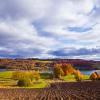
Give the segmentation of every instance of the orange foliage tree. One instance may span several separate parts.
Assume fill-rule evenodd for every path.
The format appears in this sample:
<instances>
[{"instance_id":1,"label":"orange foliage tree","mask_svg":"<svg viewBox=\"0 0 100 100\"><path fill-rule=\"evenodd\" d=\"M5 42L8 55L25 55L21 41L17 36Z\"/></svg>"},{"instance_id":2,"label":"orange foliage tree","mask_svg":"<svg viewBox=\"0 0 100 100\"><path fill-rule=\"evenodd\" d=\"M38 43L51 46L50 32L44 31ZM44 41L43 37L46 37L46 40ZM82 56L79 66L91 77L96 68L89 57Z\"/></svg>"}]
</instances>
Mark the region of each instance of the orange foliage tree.
<instances>
[{"instance_id":1,"label":"orange foliage tree","mask_svg":"<svg viewBox=\"0 0 100 100\"><path fill-rule=\"evenodd\" d=\"M62 66L61 66L64 72L64 75L73 74L75 70L72 65L73 64L67 63L69 64L62 64Z\"/></svg>"},{"instance_id":2,"label":"orange foliage tree","mask_svg":"<svg viewBox=\"0 0 100 100\"><path fill-rule=\"evenodd\" d=\"M100 74L99 74L96 72L95 72L91 74L90 77L91 80L96 80L100 79Z\"/></svg>"},{"instance_id":3,"label":"orange foliage tree","mask_svg":"<svg viewBox=\"0 0 100 100\"><path fill-rule=\"evenodd\" d=\"M67 63L69 64L63 63L59 64L55 64L56 68L57 66L63 70L64 74L64 75L73 74L75 70L73 66L71 65L73 64Z\"/></svg>"}]
</instances>

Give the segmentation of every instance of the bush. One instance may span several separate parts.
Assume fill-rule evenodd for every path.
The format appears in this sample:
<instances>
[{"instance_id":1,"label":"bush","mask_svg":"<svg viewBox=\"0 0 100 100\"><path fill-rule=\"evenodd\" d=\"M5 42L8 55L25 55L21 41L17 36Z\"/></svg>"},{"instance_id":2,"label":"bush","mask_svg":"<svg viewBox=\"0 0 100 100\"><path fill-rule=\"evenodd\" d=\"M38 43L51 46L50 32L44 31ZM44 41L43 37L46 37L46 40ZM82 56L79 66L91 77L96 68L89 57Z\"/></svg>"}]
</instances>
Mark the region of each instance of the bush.
<instances>
[{"instance_id":1,"label":"bush","mask_svg":"<svg viewBox=\"0 0 100 100\"><path fill-rule=\"evenodd\" d=\"M13 72L12 77L12 79L19 80L19 79L28 78L28 74L26 72L22 71L15 71L17 72Z\"/></svg>"},{"instance_id":2,"label":"bush","mask_svg":"<svg viewBox=\"0 0 100 100\"><path fill-rule=\"evenodd\" d=\"M12 77L12 79L19 80L19 79L28 78L32 81L34 80L32 79L39 80L40 78L40 73L37 71L15 71L17 72L13 72Z\"/></svg>"},{"instance_id":3,"label":"bush","mask_svg":"<svg viewBox=\"0 0 100 100\"><path fill-rule=\"evenodd\" d=\"M96 72L95 72L91 74L90 77L91 80L100 80L100 75Z\"/></svg>"},{"instance_id":4,"label":"bush","mask_svg":"<svg viewBox=\"0 0 100 100\"><path fill-rule=\"evenodd\" d=\"M34 72L28 72L28 76L32 82L34 79Z\"/></svg>"},{"instance_id":5,"label":"bush","mask_svg":"<svg viewBox=\"0 0 100 100\"><path fill-rule=\"evenodd\" d=\"M26 86L24 87L32 86L32 83L30 79L19 79L17 85L20 86Z\"/></svg>"},{"instance_id":6,"label":"bush","mask_svg":"<svg viewBox=\"0 0 100 100\"><path fill-rule=\"evenodd\" d=\"M75 78L77 81L81 81L83 77L83 76L79 70L75 70L77 71L74 71Z\"/></svg>"},{"instance_id":7,"label":"bush","mask_svg":"<svg viewBox=\"0 0 100 100\"><path fill-rule=\"evenodd\" d=\"M20 86L31 86L34 78L36 81L40 79L40 73L37 71L19 71L17 72L13 72L12 76L12 80L13 79L19 80L18 81L17 85Z\"/></svg>"},{"instance_id":8,"label":"bush","mask_svg":"<svg viewBox=\"0 0 100 100\"><path fill-rule=\"evenodd\" d=\"M40 78L40 73L37 71L36 71L33 73L34 75L35 80L39 80Z\"/></svg>"}]
</instances>

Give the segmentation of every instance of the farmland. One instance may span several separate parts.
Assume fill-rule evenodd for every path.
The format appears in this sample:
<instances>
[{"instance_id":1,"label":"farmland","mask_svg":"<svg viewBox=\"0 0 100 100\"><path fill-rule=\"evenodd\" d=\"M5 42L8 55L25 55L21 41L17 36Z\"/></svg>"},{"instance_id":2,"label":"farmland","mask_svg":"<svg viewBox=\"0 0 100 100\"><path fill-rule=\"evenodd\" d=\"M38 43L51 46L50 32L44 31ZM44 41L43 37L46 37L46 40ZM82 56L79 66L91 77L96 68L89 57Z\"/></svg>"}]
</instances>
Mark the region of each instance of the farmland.
<instances>
[{"instance_id":1,"label":"farmland","mask_svg":"<svg viewBox=\"0 0 100 100\"><path fill-rule=\"evenodd\" d=\"M5 72L0 72L0 87L6 87L4 88L8 87L13 88L14 87L18 88L17 84L18 80L16 80L12 79L12 75L14 71L3 71ZM55 82L57 81L49 78L50 76L50 74L46 73L42 73L41 76L41 80L40 78L38 82L34 80L33 81L33 85L30 87L27 88L43 88L47 87L50 83ZM68 82L76 82L74 75L65 75L67 76L63 76L63 81ZM89 75L84 75L83 80L83 81L88 80L89 80ZM23 87L26 88L28 87ZM59 79L58 81L60 81Z\"/></svg>"},{"instance_id":2,"label":"farmland","mask_svg":"<svg viewBox=\"0 0 100 100\"><path fill-rule=\"evenodd\" d=\"M7 87L12 88L14 87L19 88L17 85L17 81L19 80L16 80L12 79L12 75L14 71L3 71L5 72L0 72L0 89L1 87L5 88L9 88ZM43 88L47 86L47 84L44 79L40 79L39 82L36 82L34 79L33 84L34 85L28 88ZM27 88L29 87L25 87L23 88Z\"/></svg>"},{"instance_id":3,"label":"farmland","mask_svg":"<svg viewBox=\"0 0 100 100\"><path fill-rule=\"evenodd\" d=\"M0 91L0 100L100 100L100 94L99 96L100 92L100 81L88 81L86 82L62 82L52 83L50 87L42 89L35 89L17 88L19 89L15 88L11 89L9 88L5 88L7 89L1 88Z\"/></svg>"},{"instance_id":4,"label":"farmland","mask_svg":"<svg viewBox=\"0 0 100 100\"><path fill-rule=\"evenodd\" d=\"M57 62L41 61L41 62L36 61L32 63L29 59L29 61L25 60L26 61L20 60L19 62L19 60L12 62L8 60L7 60L3 62L2 60L0 75L0 100L100 100L100 95L99 97L100 91L100 83L99 78L100 80L100 74L96 72L95 72L91 74L84 74L72 64L70 63ZM13 67L12 65L13 63Z\"/></svg>"},{"instance_id":5,"label":"farmland","mask_svg":"<svg viewBox=\"0 0 100 100\"><path fill-rule=\"evenodd\" d=\"M52 66L56 63L71 63L74 67L79 69L80 70L89 70L100 69L99 65L100 67L100 61L91 61L90 59L90 61L79 59L44 59L46 60L40 59L0 59L0 68L12 70L17 70L15 69L20 70L33 70L35 66L36 67L41 67L45 66L50 67L54 67Z\"/></svg>"}]
</instances>

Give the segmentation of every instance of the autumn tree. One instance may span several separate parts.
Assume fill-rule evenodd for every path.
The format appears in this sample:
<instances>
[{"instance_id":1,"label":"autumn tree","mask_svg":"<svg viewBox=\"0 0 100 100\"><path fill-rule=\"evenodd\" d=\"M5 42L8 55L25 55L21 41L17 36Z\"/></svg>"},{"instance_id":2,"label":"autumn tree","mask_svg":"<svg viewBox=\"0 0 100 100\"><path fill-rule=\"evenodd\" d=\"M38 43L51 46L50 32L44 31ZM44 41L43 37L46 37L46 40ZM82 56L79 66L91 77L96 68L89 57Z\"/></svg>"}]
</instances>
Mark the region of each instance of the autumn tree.
<instances>
[{"instance_id":1,"label":"autumn tree","mask_svg":"<svg viewBox=\"0 0 100 100\"><path fill-rule=\"evenodd\" d=\"M61 64L62 70L63 68L64 75L73 74L75 70L73 66L71 65L73 64L67 63L69 64L64 63L66 64Z\"/></svg>"},{"instance_id":2,"label":"autumn tree","mask_svg":"<svg viewBox=\"0 0 100 100\"><path fill-rule=\"evenodd\" d=\"M12 77L12 79L16 79L16 80L28 78L29 78L32 82L34 78L36 80L40 79L40 73L37 71L15 71L17 72L13 72Z\"/></svg>"},{"instance_id":3,"label":"autumn tree","mask_svg":"<svg viewBox=\"0 0 100 100\"><path fill-rule=\"evenodd\" d=\"M23 71L15 71L17 72L13 72L12 75L12 79L18 80L19 79L28 78L28 73L27 73Z\"/></svg>"},{"instance_id":4,"label":"autumn tree","mask_svg":"<svg viewBox=\"0 0 100 100\"><path fill-rule=\"evenodd\" d=\"M62 78L60 77L64 75L64 73L60 65L58 64L56 64L54 68L54 74L55 78Z\"/></svg>"},{"instance_id":5,"label":"autumn tree","mask_svg":"<svg viewBox=\"0 0 100 100\"><path fill-rule=\"evenodd\" d=\"M83 76L79 70L75 70L77 71L74 71L75 78L77 81L81 81L83 77Z\"/></svg>"},{"instance_id":6,"label":"autumn tree","mask_svg":"<svg viewBox=\"0 0 100 100\"><path fill-rule=\"evenodd\" d=\"M40 79L40 75L39 71L34 71L33 74L33 76L36 81Z\"/></svg>"},{"instance_id":7,"label":"autumn tree","mask_svg":"<svg viewBox=\"0 0 100 100\"><path fill-rule=\"evenodd\" d=\"M100 79L100 74L99 74L96 72L95 72L91 74L90 77L91 80L96 80Z\"/></svg>"}]
</instances>

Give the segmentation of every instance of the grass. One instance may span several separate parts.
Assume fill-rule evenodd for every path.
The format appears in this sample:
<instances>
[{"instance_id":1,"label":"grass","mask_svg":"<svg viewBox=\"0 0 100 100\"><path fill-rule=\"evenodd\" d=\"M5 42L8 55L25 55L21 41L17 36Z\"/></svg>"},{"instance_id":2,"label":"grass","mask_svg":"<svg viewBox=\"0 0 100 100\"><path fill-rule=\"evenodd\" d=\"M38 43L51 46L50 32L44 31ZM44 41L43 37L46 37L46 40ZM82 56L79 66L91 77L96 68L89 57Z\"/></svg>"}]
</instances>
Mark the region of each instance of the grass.
<instances>
[{"instance_id":1,"label":"grass","mask_svg":"<svg viewBox=\"0 0 100 100\"><path fill-rule=\"evenodd\" d=\"M8 87L21 88L17 86L15 85L17 85L17 81L13 80L12 77L12 73L14 72L10 71L3 71L5 72L0 72L0 87ZM47 87L47 81L46 83L44 79L40 79L39 81L35 81L34 79L33 84L31 87L22 87L25 88L43 88ZM45 75L42 77L46 78L49 76L44 77Z\"/></svg>"},{"instance_id":2,"label":"grass","mask_svg":"<svg viewBox=\"0 0 100 100\"><path fill-rule=\"evenodd\" d=\"M6 81L0 82L0 86L6 86L4 87L8 86L11 87L16 86L17 82L18 81L12 80L8 80L10 81Z\"/></svg>"},{"instance_id":3,"label":"grass","mask_svg":"<svg viewBox=\"0 0 100 100\"><path fill-rule=\"evenodd\" d=\"M48 73L41 73L40 75L42 79L50 79L50 78L52 74Z\"/></svg>"},{"instance_id":4,"label":"grass","mask_svg":"<svg viewBox=\"0 0 100 100\"><path fill-rule=\"evenodd\" d=\"M0 84L1 88L3 86L10 86L8 87L16 85L16 81L14 80L12 80L12 73L14 72L10 71L3 71L5 72L0 72Z\"/></svg>"},{"instance_id":5,"label":"grass","mask_svg":"<svg viewBox=\"0 0 100 100\"><path fill-rule=\"evenodd\" d=\"M22 88L17 86L17 81L12 79L12 75L13 71L6 71L4 72L0 72L0 87L3 87L1 86L6 87L18 88ZM41 75L41 79L39 81L35 81L34 79L33 84L31 87L21 87L24 88L45 88L46 87L51 83L47 80L50 80L52 83L52 80L50 78L51 74L46 73L42 73ZM75 81L75 76L70 74L66 76L64 76L62 77L64 81L71 82L75 82L76 80ZM89 79L89 75L83 75L83 80L88 80Z\"/></svg>"},{"instance_id":6,"label":"grass","mask_svg":"<svg viewBox=\"0 0 100 100\"><path fill-rule=\"evenodd\" d=\"M63 77L63 80L66 81L75 81L75 76L70 74L68 75Z\"/></svg>"},{"instance_id":7,"label":"grass","mask_svg":"<svg viewBox=\"0 0 100 100\"><path fill-rule=\"evenodd\" d=\"M47 82L43 81L44 80L34 81L32 85L33 86L25 87L24 86L22 87L17 86L17 81L12 80L10 81L1 83L0 81L0 87L4 87L7 88L5 87L14 88L44 88L48 86Z\"/></svg>"},{"instance_id":8,"label":"grass","mask_svg":"<svg viewBox=\"0 0 100 100\"><path fill-rule=\"evenodd\" d=\"M76 81L75 78L75 76L70 74L68 75L63 77L63 80L66 81ZM90 75L83 75L83 80L89 80Z\"/></svg>"},{"instance_id":9,"label":"grass","mask_svg":"<svg viewBox=\"0 0 100 100\"><path fill-rule=\"evenodd\" d=\"M38 62L41 63L39 62L46 63L51 63L52 61L40 60L33 60L34 62Z\"/></svg>"},{"instance_id":10,"label":"grass","mask_svg":"<svg viewBox=\"0 0 100 100\"><path fill-rule=\"evenodd\" d=\"M33 82L32 88L44 88L48 86L48 84L44 81L42 80L38 82Z\"/></svg>"},{"instance_id":11,"label":"grass","mask_svg":"<svg viewBox=\"0 0 100 100\"><path fill-rule=\"evenodd\" d=\"M5 72L0 72L0 79L11 79L12 75L13 72L11 71L3 71Z\"/></svg>"},{"instance_id":12,"label":"grass","mask_svg":"<svg viewBox=\"0 0 100 100\"><path fill-rule=\"evenodd\" d=\"M89 80L90 75L84 75L83 78L83 80Z\"/></svg>"}]
</instances>

